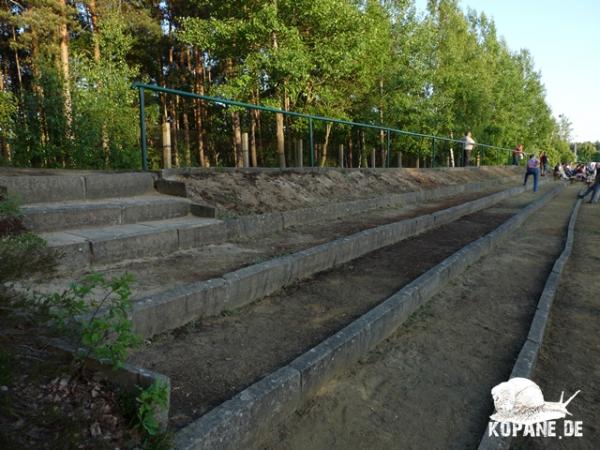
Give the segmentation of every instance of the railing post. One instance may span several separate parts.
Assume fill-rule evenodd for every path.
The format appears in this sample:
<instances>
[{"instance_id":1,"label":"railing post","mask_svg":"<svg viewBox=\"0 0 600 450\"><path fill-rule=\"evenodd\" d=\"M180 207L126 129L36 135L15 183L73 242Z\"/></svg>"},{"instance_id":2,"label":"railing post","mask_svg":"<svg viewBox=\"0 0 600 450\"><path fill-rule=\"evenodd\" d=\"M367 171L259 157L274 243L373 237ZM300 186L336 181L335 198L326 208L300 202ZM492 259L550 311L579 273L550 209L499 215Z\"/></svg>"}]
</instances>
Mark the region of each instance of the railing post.
<instances>
[{"instance_id":1,"label":"railing post","mask_svg":"<svg viewBox=\"0 0 600 450\"><path fill-rule=\"evenodd\" d=\"M339 166L340 168L344 168L344 144L340 144L339 147L338 157L339 161Z\"/></svg>"},{"instance_id":2,"label":"railing post","mask_svg":"<svg viewBox=\"0 0 600 450\"><path fill-rule=\"evenodd\" d=\"M247 132L243 132L245 133L242 133L242 146L243 160L244 168L246 168L250 167L249 162L249 136Z\"/></svg>"},{"instance_id":3,"label":"railing post","mask_svg":"<svg viewBox=\"0 0 600 450\"><path fill-rule=\"evenodd\" d=\"M386 165L388 169L390 167L391 149L391 143L390 132L391 131L387 130L387 159Z\"/></svg>"},{"instance_id":4,"label":"railing post","mask_svg":"<svg viewBox=\"0 0 600 450\"><path fill-rule=\"evenodd\" d=\"M140 131L141 155L142 163L142 167L144 171L148 171L148 162L147 155L146 136L145 113L144 102L145 104L144 94L144 90L143 86L138 88L139 98L139 109Z\"/></svg>"},{"instance_id":5,"label":"railing post","mask_svg":"<svg viewBox=\"0 0 600 450\"><path fill-rule=\"evenodd\" d=\"M376 167L376 153L375 148L373 148L371 154L371 167L374 168Z\"/></svg>"},{"instance_id":6,"label":"railing post","mask_svg":"<svg viewBox=\"0 0 600 450\"><path fill-rule=\"evenodd\" d=\"M435 137L432 137L432 142L431 159L431 168L435 167L435 161L434 163L435 157Z\"/></svg>"},{"instance_id":7,"label":"railing post","mask_svg":"<svg viewBox=\"0 0 600 450\"><path fill-rule=\"evenodd\" d=\"M170 124L166 119L162 124L162 128L163 160L163 168L167 169L171 168L171 161L172 157L171 152L171 131Z\"/></svg>"},{"instance_id":8,"label":"railing post","mask_svg":"<svg viewBox=\"0 0 600 450\"><path fill-rule=\"evenodd\" d=\"M309 136L310 156L310 166L314 168L314 144L313 123L313 119L309 117Z\"/></svg>"},{"instance_id":9,"label":"railing post","mask_svg":"<svg viewBox=\"0 0 600 450\"><path fill-rule=\"evenodd\" d=\"M297 142L297 154L296 158L297 166L300 168L304 167L303 166L303 141L304 140L300 139Z\"/></svg>"}]
</instances>

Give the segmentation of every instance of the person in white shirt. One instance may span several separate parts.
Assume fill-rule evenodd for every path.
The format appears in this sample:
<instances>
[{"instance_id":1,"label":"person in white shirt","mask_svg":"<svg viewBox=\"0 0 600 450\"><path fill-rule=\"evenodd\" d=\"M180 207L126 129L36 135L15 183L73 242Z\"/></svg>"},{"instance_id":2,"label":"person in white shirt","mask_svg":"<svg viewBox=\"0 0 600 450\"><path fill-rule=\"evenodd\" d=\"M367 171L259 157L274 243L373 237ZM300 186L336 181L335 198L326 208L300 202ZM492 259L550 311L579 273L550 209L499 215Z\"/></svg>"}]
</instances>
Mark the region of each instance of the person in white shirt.
<instances>
[{"instance_id":1,"label":"person in white shirt","mask_svg":"<svg viewBox=\"0 0 600 450\"><path fill-rule=\"evenodd\" d=\"M471 131L468 131L462 140L463 148L463 167L466 167L470 165L470 160L472 151L475 145L475 141L471 135Z\"/></svg>"}]
</instances>

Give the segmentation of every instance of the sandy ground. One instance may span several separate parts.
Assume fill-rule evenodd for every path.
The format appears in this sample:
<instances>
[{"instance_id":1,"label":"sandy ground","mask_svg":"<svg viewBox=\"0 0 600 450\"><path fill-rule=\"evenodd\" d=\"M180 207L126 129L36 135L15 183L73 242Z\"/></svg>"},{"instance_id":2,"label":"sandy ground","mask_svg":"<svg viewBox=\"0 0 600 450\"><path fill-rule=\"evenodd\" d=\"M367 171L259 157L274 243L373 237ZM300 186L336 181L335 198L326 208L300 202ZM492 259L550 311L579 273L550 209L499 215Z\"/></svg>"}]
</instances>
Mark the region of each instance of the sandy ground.
<instances>
[{"instance_id":1,"label":"sandy ground","mask_svg":"<svg viewBox=\"0 0 600 450\"><path fill-rule=\"evenodd\" d=\"M187 184L188 196L198 203L214 206L224 216L244 214L255 214L315 206L333 202L373 197L384 193L405 192L457 184L488 180L496 178L502 180L515 175L522 175L522 168L498 166L445 169L425 169L355 170L349 171L329 170L317 173L293 171L279 172L233 172L207 171L188 176L178 176L174 178Z\"/></svg>"},{"instance_id":2,"label":"sandy ground","mask_svg":"<svg viewBox=\"0 0 600 450\"><path fill-rule=\"evenodd\" d=\"M276 431L263 447L271 449L419 449L476 448L492 411L491 388L508 377L515 359L526 336L538 298L555 258L560 254L569 213L574 202L575 188L570 188L528 220L513 237L460 276L412 317L395 335L380 345L351 370L326 385L314 399Z\"/></svg>"},{"instance_id":3,"label":"sandy ground","mask_svg":"<svg viewBox=\"0 0 600 450\"><path fill-rule=\"evenodd\" d=\"M549 327L543 345L533 379L540 386L546 401L558 401L563 390L566 399L577 390L582 391L567 408L574 415L567 419L583 422L583 437L579 438L572 437L561 440L554 438L520 439L513 443L512 449L598 449L600 441L600 278L600 205L583 204L580 210L576 226L573 252L565 268L551 315Z\"/></svg>"},{"instance_id":4,"label":"sandy ground","mask_svg":"<svg viewBox=\"0 0 600 450\"><path fill-rule=\"evenodd\" d=\"M416 237L386 248L300 283L224 317L201 320L173 332L162 335L132 356L131 362L170 376L172 384L171 420L173 428L181 427L268 373L283 365L318 343L382 301L422 273L460 248L495 228L518 210L539 196L528 192L498 205Z\"/></svg>"}]
</instances>

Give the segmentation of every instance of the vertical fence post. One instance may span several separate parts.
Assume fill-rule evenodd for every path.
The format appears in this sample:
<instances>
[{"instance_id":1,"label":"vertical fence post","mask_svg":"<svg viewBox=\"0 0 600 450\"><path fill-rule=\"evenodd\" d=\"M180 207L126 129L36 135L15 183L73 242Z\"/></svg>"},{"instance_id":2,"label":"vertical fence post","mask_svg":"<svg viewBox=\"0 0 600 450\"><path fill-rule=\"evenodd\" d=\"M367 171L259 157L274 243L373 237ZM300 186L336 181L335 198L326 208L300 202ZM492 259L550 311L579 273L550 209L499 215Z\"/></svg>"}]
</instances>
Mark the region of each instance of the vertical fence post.
<instances>
[{"instance_id":1,"label":"vertical fence post","mask_svg":"<svg viewBox=\"0 0 600 450\"><path fill-rule=\"evenodd\" d=\"M386 165L389 169L390 166L391 150L391 143L390 132L391 131L387 130L387 159Z\"/></svg>"},{"instance_id":2,"label":"vertical fence post","mask_svg":"<svg viewBox=\"0 0 600 450\"><path fill-rule=\"evenodd\" d=\"M371 167L374 168L376 167L376 155L375 146L372 150L371 155Z\"/></svg>"},{"instance_id":3,"label":"vertical fence post","mask_svg":"<svg viewBox=\"0 0 600 450\"><path fill-rule=\"evenodd\" d=\"M304 140L300 139L297 142L297 154L296 158L297 166L300 168L304 167L303 166L303 141Z\"/></svg>"},{"instance_id":4,"label":"vertical fence post","mask_svg":"<svg viewBox=\"0 0 600 450\"><path fill-rule=\"evenodd\" d=\"M309 117L309 137L310 157L310 166L314 168L314 138L313 123L313 119Z\"/></svg>"},{"instance_id":5,"label":"vertical fence post","mask_svg":"<svg viewBox=\"0 0 600 450\"><path fill-rule=\"evenodd\" d=\"M435 167L435 137L432 137L432 141L431 158L431 168Z\"/></svg>"},{"instance_id":6,"label":"vertical fence post","mask_svg":"<svg viewBox=\"0 0 600 450\"><path fill-rule=\"evenodd\" d=\"M171 132L170 123L166 119L162 124L162 130L163 162L163 168L167 169L171 168L172 162Z\"/></svg>"},{"instance_id":7,"label":"vertical fence post","mask_svg":"<svg viewBox=\"0 0 600 450\"><path fill-rule=\"evenodd\" d=\"M139 99L139 109L140 131L141 155L142 163L142 167L144 171L148 170L147 148L146 145L146 136L145 113L145 109L144 105L145 101L144 96L144 91L143 87L138 87Z\"/></svg>"},{"instance_id":8,"label":"vertical fence post","mask_svg":"<svg viewBox=\"0 0 600 450\"><path fill-rule=\"evenodd\" d=\"M340 168L344 168L344 144L340 144L339 147L338 160L339 158L339 166Z\"/></svg>"},{"instance_id":9,"label":"vertical fence post","mask_svg":"<svg viewBox=\"0 0 600 450\"><path fill-rule=\"evenodd\" d=\"M243 162L244 168L248 168L250 166L249 163L249 136L247 132L243 132L245 133L242 133L242 144Z\"/></svg>"}]
</instances>

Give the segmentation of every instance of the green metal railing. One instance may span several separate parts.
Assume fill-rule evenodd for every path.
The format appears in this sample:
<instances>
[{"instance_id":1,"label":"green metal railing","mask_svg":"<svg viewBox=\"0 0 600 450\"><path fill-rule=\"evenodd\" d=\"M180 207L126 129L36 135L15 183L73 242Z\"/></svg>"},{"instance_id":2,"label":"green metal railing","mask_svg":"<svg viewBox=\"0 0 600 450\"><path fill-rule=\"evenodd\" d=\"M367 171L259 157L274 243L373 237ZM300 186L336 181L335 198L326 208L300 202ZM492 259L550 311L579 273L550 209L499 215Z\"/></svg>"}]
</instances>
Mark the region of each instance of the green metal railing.
<instances>
[{"instance_id":1,"label":"green metal railing","mask_svg":"<svg viewBox=\"0 0 600 450\"><path fill-rule=\"evenodd\" d=\"M445 137L412 132L384 126L357 122L290 111L232 100L204 95L148 84L136 82L131 86L139 91L139 109L141 156L143 169L148 170L147 134L145 120L145 100L144 91L149 90L155 92L202 100L216 104L239 107L249 110L257 110L277 114L277 113L289 116L308 120L309 140L309 156L310 166L314 168L315 162L314 121L327 123L338 124L352 127L382 131L385 133L387 153L386 158L386 166L390 167L391 143L392 134L431 140L431 159L433 167L436 153L436 141L461 144L461 140ZM477 149L486 148L496 150L496 161L498 161L498 151L512 152L512 149L485 144L477 143Z\"/></svg>"}]
</instances>

